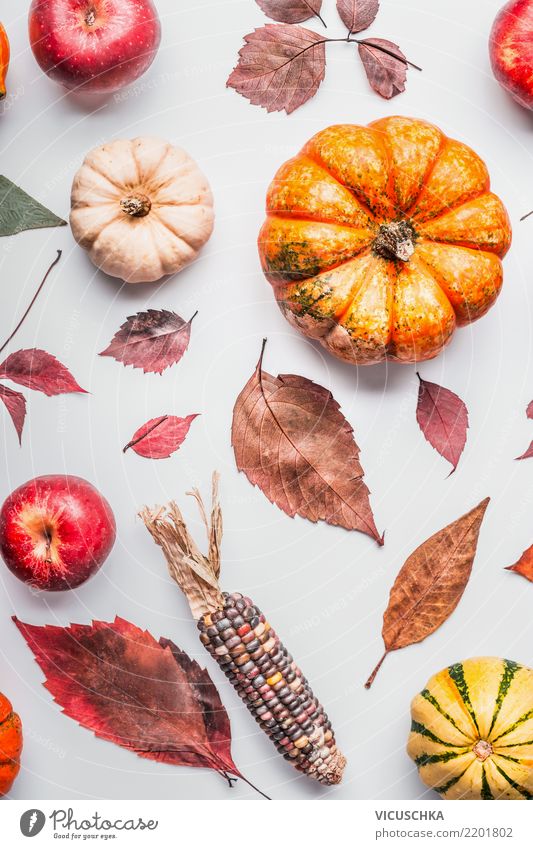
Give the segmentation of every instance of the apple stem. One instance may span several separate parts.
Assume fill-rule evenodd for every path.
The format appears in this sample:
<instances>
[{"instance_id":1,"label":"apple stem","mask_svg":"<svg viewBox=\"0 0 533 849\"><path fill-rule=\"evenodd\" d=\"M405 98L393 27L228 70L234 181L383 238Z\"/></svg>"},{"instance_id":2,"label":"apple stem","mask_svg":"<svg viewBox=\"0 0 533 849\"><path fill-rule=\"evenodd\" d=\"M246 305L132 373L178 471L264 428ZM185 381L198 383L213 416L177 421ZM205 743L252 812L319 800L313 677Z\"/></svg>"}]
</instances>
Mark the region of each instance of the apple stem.
<instances>
[{"instance_id":1,"label":"apple stem","mask_svg":"<svg viewBox=\"0 0 533 849\"><path fill-rule=\"evenodd\" d=\"M59 261L62 255L62 251L58 249L56 259L52 262L25 312L16 327L4 343L0 348L0 353L6 348L20 328L28 315L35 302L46 282L48 277L52 270Z\"/></svg>"}]
</instances>

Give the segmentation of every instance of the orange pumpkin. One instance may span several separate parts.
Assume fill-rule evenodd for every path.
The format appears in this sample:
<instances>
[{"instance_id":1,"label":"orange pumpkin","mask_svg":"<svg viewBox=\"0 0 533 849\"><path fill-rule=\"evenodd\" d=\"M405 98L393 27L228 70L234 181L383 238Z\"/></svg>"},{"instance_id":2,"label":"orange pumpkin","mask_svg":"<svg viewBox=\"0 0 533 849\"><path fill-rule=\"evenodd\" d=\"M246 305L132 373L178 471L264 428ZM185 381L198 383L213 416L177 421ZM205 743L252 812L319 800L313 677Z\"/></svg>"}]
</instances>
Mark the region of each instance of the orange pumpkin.
<instances>
[{"instance_id":1,"label":"orange pumpkin","mask_svg":"<svg viewBox=\"0 0 533 849\"><path fill-rule=\"evenodd\" d=\"M20 769L20 758L23 744L22 737L22 725L19 716L13 710L10 701L0 693L0 797L6 794L10 789Z\"/></svg>"},{"instance_id":2,"label":"orange pumpkin","mask_svg":"<svg viewBox=\"0 0 533 849\"><path fill-rule=\"evenodd\" d=\"M471 323L486 313L498 296L503 280L502 259L511 244L511 226L504 205L490 190L490 179L485 164L470 147L446 137L438 128L424 121L392 116L366 126L334 125L315 135L298 155L281 166L267 193L267 218L258 237L263 270L273 287L279 305L290 323L341 359L356 364L373 364L388 359L409 363L434 358L449 341L456 327Z\"/></svg>"}]
</instances>

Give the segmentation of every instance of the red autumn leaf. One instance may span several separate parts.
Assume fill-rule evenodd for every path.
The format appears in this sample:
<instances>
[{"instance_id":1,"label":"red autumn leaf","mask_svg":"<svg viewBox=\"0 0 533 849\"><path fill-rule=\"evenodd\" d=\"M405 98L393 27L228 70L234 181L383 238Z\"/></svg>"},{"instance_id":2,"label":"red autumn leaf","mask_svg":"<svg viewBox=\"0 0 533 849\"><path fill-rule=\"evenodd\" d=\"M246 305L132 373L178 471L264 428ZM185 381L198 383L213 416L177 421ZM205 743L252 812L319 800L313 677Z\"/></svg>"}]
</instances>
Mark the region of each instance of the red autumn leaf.
<instances>
[{"instance_id":1,"label":"red autumn leaf","mask_svg":"<svg viewBox=\"0 0 533 849\"><path fill-rule=\"evenodd\" d=\"M191 325L196 313L187 322L174 312L167 310L149 310L128 317L114 336L110 344L100 355L112 357L117 361L135 368L142 368L144 373L161 373L167 368L179 362L187 349L190 341Z\"/></svg>"},{"instance_id":2,"label":"red autumn leaf","mask_svg":"<svg viewBox=\"0 0 533 849\"><path fill-rule=\"evenodd\" d=\"M526 451L520 456L514 459L519 460L527 459L533 457L533 441L532 441Z\"/></svg>"},{"instance_id":3,"label":"red autumn leaf","mask_svg":"<svg viewBox=\"0 0 533 849\"><path fill-rule=\"evenodd\" d=\"M337 0L337 10L343 22L348 29L350 33L354 33L359 32L369 27L375 19L379 9L379 0Z\"/></svg>"},{"instance_id":4,"label":"red autumn leaf","mask_svg":"<svg viewBox=\"0 0 533 849\"><path fill-rule=\"evenodd\" d=\"M193 414L183 418L165 415L148 421L137 430L130 441L124 448L124 452L131 448L140 456L150 459L162 459L170 457L181 446L187 435L192 422L199 414Z\"/></svg>"},{"instance_id":5,"label":"red autumn leaf","mask_svg":"<svg viewBox=\"0 0 533 849\"><path fill-rule=\"evenodd\" d=\"M506 567L507 570L515 572L521 575L533 583L533 545L524 551L519 560L513 565Z\"/></svg>"},{"instance_id":6,"label":"red autumn leaf","mask_svg":"<svg viewBox=\"0 0 533 849\"><path fill-rule=\"evenodd\" d=\"M21 444L22 433L26 414L26 401L23 395L0 384L0 398L4 403L10 415L16 430L19 440Z\"/></svg>"},{"instance_id":7,"label":"red autumn leaf","mask_svg":"<svg viewBox=\"0 0 533 849\"><path fill-rule=\"evenodd\" d=\"M526 409L526 414L529 419L533 419L533 401L528 404L528 405Z\"/></svg>"},{"instance_id":8,"label":"red autumn leaf","mask_svg":"<svg viewBox=\"0 0 533 849\"><path fill-rule=\"evenodd\" d=\"M384 39L370 38L359 42L359 53L370 85L378 94L387 99L392 98L405 90L407 71L407 60L398 46L392 42Z\"/></svg>"},{"instance_id":9,"label":"red autumn leaf","mask_svg":"<svg viewBox=\"0 0 533 849\"><path fill-rule=\"evenodd\" d=\"M73 624L68 627L30 625L12 617L33 653L46 678L45 686L66 714L99 737L128 749L142 757L170 764L214 769L226 778L228 773L241 776L231 757L231 738L229 720L209 674L165 638L158 643L149 633L118 617L111 623L95 621L90 625Z\"/></svg>"},{"instance_id":10,"label":"red autumn leaf","mask_svg":"<svg viewBox=\"0 0 533 849\"><path fill-rule=\"evenodd\" d=\"M239 52L239 62L227 81L227 86L232 88L255 104L266 108L268 112L279 111L293 112L315 94L325 75L325 39L314 32L299 26L280 24L268 24L245 36L245 44Z\"/></svg>"},{"instance_id":11,"label":"red autumn leaf","mask_svg":"<svg viewBox=\"0 0 533 849\"><path fill-rule=\"evenodd\" d=\"M300 23L316 16L320 18L320 13L322 4L322 0L256 0L257 4L267 16L274 20L285 23L290 24Z\"/></svg>"},{"instance_id":12,"label":"red autumn leaf","mask_svg":"<svg viewBox=\"0 0 533 849\"><path fill-rule=\"evenodd\" d=\"M376 528L369 500L369 491L363 480L364 472L359 461L359 449L354 439L353 430L329 391L299 375L281 375L275 378L262 370L263 352L255 371L236 401L233 415L232 440L237 466L253 485L257 485L271 501L291 517L297 514L314 522L321 520L352 530L357 530L367 534L382 545L383 541Z\"/></svg>"},{"instance_id":13,"label":"red autumn leaf","mask_svg":"<svg viewBox=\"0 0 533 849\"><path fill-rule=\"evenodd\" d=\"M40 391L49 396L67 393L85 393L85 390L80 387L68 369L53 356L43 350L33 348L21 350L10 354L0 366L0 379L7 379L34 390Z\"/></svg>"},{"instance_id":14,"label":"red autumn leaf","mask_svg":"<svg viewBox=\"0 0 533 849\"><path fill-rule=\"evenodd\" d=\"M434 383L425 381L418 375L420 381L416 414L417 421L426 439L452 466L452 474L456 468L465 446L468 426L468 411L463 401L453 392Z\"/></svg>"}]
</instances>

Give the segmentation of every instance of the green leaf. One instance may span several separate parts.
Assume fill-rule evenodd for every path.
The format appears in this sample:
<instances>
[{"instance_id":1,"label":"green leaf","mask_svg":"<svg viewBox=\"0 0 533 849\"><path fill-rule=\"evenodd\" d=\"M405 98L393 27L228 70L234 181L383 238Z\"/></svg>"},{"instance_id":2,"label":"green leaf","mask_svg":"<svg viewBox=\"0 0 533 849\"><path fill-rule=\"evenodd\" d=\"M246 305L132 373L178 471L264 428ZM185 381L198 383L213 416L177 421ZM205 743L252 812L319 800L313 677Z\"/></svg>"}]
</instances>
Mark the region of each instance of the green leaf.
<instances>
[{"instance_id":1,"label":"green leaf","mask_svg":"<svg viewBox=\"0 0 533 849\"><path fill-rule=\"evenodd\" d=\"M0 174L0 236L7 236L16 234L26 230L62 226L66 226L66 221L57 216L4 176Z\"/></svg>"}]
</instances>

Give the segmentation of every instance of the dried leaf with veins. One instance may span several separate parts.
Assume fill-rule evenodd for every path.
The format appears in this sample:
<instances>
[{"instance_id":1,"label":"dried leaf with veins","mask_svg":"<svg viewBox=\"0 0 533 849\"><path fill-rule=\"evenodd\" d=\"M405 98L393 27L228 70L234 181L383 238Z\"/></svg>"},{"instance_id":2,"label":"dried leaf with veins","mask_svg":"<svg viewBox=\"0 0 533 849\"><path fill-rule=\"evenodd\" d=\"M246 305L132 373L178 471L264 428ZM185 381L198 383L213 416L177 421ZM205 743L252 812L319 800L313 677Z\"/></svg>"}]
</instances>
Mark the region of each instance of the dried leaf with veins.
<instances>
[{"instance_id":1,"label":"dried leaf with veins","mask_svg":"<svg viewBox=\"0 0 533 849\"><path fill-rule=\"evenodd\" d=\"M257 4L267 16L276 21L291 24L300 23L316 16L324 23L320 13L322 5L322 0L256 0Z\"/></svg>"},{"instance_id":2,"label":"dried leaf with veins","mask_svg":"<svg viewBox=\"0 0 533 849\"><path fill-rule=\"evenodd\" d=\"M337 10L343 22L348 29L350 33L354 33L359 32L367 28L372 24L379 10L379 0L337 0Z\"/></svg>"},{"instance_id":3,"label":"dried leaf with veins","mask_svg":"<svg viewBox=\"0 0 533 849\"><path fill-rule=\"evenodd\" d=\"M325 75L325 39L314 32L299 26L280 24L268 24L245 36L245 44L239 52L239 62L227 81L227 86L233 88L252 103L266 108L268 112L285 110L289 114L315 95Z\"/></svg>"},{"instance_id":4,"label":"dried leaf with veins","mask_svg":"<svg viewBox=\"0 0 533 849\"><path fill-rule=\"evenodd\" d=\"M197 313L193 315L189 321L185 321L176 313L165 309L159 310L150 309L128 317L114 336L110 344L100 355L111 357L125 365L143 369L144 373L161 373L167 368L179 362L187 349L190 341L191 325Z\"/></svg>"},{"instance_id":5,"label":"dried leaf with veins","mask_svg":"<svg viewBox=\"0 0 533 849\"><path fill-rule=\"evenodd\" d=\"M213 769L230 781L230 774L242 777L231 758L231 736L229 719L209 675L170 641L162 638L158 643L149 633L118 617L110 623L95 621L90 625L73 624L67 627L29 625L13 617L15 623L34 655L46 678L45 686L66 714L99 737L130 750L142 757L169 764Z\"/></svg>"},{"instance_id":6,"label":"dried leaf with veins","mask_svg":"<svg viewBox=\"0 0 533 849\"><path fill-rule=\"evenodd\" d=\"M418 375L420 381L416 417L421 430L427 440L452 466L452 474L456 468L465 446L468 426L468 411L463 401L453 392L434 383L424 380Z\"/></svg>"},{"instance_id":7,"label":"dried leaf with veins","mask_svg":"<svg viewBox=\"0 0 533 849\"><path fill-rule=\"evenodd\" d=\"M392 42L384 39L368 38L359 42L359 53L370 85L376 92L386 99L390 99L404 91L407 74L407 62L406 58L398 46Z\"/></svg>"},{"instance_id":8,"label":"dried leaf with veins","mask_svg":"<svg viewBox=\"0 0 533 849\"><path fill-rule=\"evenodd\" d=\"M458 605L470 577L477 546L481 524L490 499L486 498L475 508L428 539L411 554L398 574L390 594L389 604L384 616L382 633L385 647L385 653L365 685L368 690L371 686L386 656L391 652L421 641L438 629L449 617Z\"/></svg>"},{"instance_id":9,"label":"dried leaf with veins","mask_svg":"<svg viewBox=\"0 0 533 849\"><path fill-rule=\"evenodd\" d=\"M23 395L4 386L0 385L0 400L2 400L11 418L16 430L20 442L21 444L22 434L26 413L26 401Z\"/></svg>"},{"instance_id":10,"label":"dried leaf with veins","mask_svg":"<svg viewBox=\"0 0 533 849\"><path fill-rule=\"evenodd\" d=\"M193 414L183 418L166 415L148 421L138 429L123 450L124 454L130 448L140 456L150 459L163 459L168 458L179 449L187 436L191 425L198 414Z\"/></svg>"},{"instance_id":11,"label":"dried leaf with veins","mask_svg":"<svg viewBox=\"0 0 533 849\"><path fill-rule=\"evenodd\" d=\"M43 350L33 348L20 350L9 355L5 361L0 364L0 379L7 379L36 391L42 392L48 396L70 393L87 393L78 384L68 369L52 355Z\"/></svg>"},{"instance_id":12,"label":"dried leaf with veins","mask_svg":"<svg viewBox=\"0 0 533 849\"><path fill-rule=\"evenodd\" d=\"M523 553L519 560L513 565L506 567L507 570L521 575L533 583L533 545L526 549Z\"/></svg>"},{"instance_id":13,"label":"dried leaf with veins","mask_svg":"<svg viewBox=\"0 0 533 849\"><path fill-rule=\"evenodd\" d=\"M529 459L529 458L533 457L533 441L532 441L529 446L523 454L518 457L514 458L517 460Z\"/></svg>"},{"instance_id":14,"label":"dried leaf with veins","mask_svg":"<svg viewBox=\"0 0 533 849\"><path fill-rule=\"evenodd\" d=\"M383 541L376 528L369 500L369 491L363 480L364 473L359 460L359 449L354 439L353 430L329 391L299 375L281 375L275 378L262 370L263 350L255 371L236 401L233 417L232 440L237 466L253 485L258 486L270 500L291 517L298 515L315 522L320 520L369 535L381 545Z\"/></svg>"}]
</instances>

